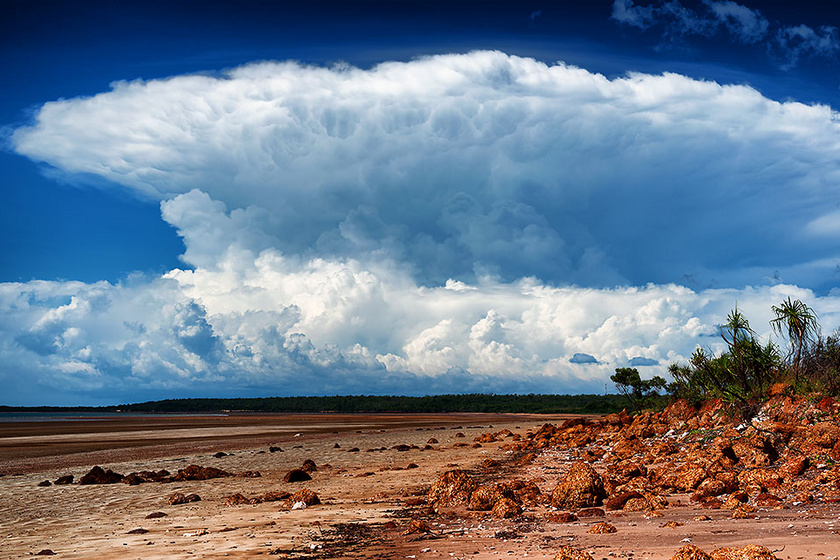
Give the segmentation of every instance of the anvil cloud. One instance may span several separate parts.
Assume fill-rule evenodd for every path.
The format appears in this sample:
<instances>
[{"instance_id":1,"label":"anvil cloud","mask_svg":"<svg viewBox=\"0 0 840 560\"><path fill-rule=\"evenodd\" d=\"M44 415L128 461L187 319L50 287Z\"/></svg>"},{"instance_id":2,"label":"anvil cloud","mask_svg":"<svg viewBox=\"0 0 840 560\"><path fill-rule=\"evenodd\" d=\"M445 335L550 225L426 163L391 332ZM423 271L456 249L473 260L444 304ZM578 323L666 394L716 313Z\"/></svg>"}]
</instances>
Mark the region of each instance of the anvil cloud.
<instances>
[{"instance_id":1,"label":"anvil cloud","mask_svg":"<svg viewBox=\"0 0 840 560\"><path fill-rule=\"evenodd\" d=\"M825 329L836 328L838 300L830 290L837 279L839 215L833 203L840 180L840 121L830 106L771 100L750 87L698 80L672 73L611 78L580 68L488 51L379 64L369 69L276 62L253 63L218 74L115 83L109 92L44 104L31 124L13 131L14 150L76 180L104 179L106 184L160 200L162 216L185 241L184 266L159 277L136 276L119 283L4 283L0 292L0 351L16 372L2 381L14 385L25 371L43 388L63 387L86 395L212 394L217 386L236 394L424 393L466 391L599 391L612 368L628 365L660 369L689 355L697 344L714 344L715 326L737 302L764 332L770 306L788 295L804 299L819 312Z\"/></svg>"}]
</instances>

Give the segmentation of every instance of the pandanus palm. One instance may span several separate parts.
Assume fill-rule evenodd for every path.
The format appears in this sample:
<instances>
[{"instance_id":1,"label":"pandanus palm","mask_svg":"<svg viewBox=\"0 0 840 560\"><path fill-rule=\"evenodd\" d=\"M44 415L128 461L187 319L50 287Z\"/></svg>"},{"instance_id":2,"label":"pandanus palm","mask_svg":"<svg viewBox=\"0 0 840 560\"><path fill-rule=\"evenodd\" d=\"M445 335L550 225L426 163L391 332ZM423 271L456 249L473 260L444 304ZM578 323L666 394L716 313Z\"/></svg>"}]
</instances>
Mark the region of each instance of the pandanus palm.
<instances>
[{"instance_id":1,"label":"pandanus palm","mask_svg":"<svg viewBox=\"0 0 840 560\"><path fill-rule=\"evenodd\" d=\"M795 382L798 382L801 358L804 345L816 339L819 335L820 330L817 315L814 310L800 300L793 300L789 297L778 306L772 306L772 310L777 317L769 322L774 331L782 335L787 336L791 346L790 355L792 359L792 364Z\"/></svg>"}]
</instances>

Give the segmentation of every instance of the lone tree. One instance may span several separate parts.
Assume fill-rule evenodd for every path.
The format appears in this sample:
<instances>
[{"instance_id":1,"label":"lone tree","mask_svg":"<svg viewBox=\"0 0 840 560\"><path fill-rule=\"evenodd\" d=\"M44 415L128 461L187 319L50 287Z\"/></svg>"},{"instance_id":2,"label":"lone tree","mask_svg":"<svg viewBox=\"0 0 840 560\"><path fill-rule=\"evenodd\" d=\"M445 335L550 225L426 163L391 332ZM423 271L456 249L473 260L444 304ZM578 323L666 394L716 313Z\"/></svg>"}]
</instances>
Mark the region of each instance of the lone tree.
<instances>
[{"instance_id":1,"label":"lone tree","mask_svg":"<svg viewBox=\"0 0 840 560\"><path fill-rule=\"evenodd\" d=\"M627 398L631 408L636 412L640 412L652 404L655 398L659 396L659 391L665 389L667 383L665 379L659 376L655 376L649 380L642 380L638 371L636 368L615 368L615 374L609 377L615 384L620 393Z\"/></svg>"}]
</instances>

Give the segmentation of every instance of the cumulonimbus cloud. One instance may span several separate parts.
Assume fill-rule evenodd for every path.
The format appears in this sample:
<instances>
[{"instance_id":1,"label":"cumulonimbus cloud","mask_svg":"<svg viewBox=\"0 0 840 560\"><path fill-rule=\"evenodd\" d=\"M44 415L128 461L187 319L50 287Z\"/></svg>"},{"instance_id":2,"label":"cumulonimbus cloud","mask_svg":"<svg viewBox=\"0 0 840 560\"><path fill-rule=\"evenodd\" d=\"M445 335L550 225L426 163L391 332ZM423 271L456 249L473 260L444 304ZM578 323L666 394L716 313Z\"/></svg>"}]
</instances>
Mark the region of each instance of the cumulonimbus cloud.
<instances>
[{"instance_id":1,"label":"cumulonimbus cloud","mask_svg":"<svg viewBox=\"0 0 840 560\"><path fill-rule=\"evenodd\" d=\"M561 64L549 65L492 51L382 64L371 69L307 67L294 63L258 63L215 76L188 76L117 84L107 93L46 104L12 139L16 151L75 176L91 174L161 201L162 216L185 239L184 267L159 277L132 276L117 284L45 282L0 285L0 350L3 381L18 395L96 395L132 399L195 394L418 393L464 391L599 391L613 368L634 364L650 375L689 355L698 344L715 344L715 326L736 303L765 335L771 306L790 294L815 306L827 331L838 326L838 299L830 292L836 268L834 192L840 176L840 125L832 108L769 100L750 87L721 85L671 74L610 78Z\"/></svg>"},{"instance_id":2,"label":"cumulonimbus cloud","mask_svg":"<svg viewBox=\"0 0 840 560\"><path fill-rule=\"evenodd\" d=\"M219 76L181 76L165 80L121 82L97 96L49 102L39 110L32 125L16 130L12 138L16 151L73 175L97 175L115 184L164 200L197 188L234 210L230 220L259 221L263 244L294 255L389 260L407 265L420 283L438 286L450 278L469 282L488 274L508 282L530 275L552 283L593 286L694 281L695 288L760 284L777 275L786 282L824 289L834 267L823 260L832 240L800 236L807 223L820 218L840 176L840 126L831 108L770 100L749 87L722 85L671 74L611 78L562 64L549 65L496 51L425 58L406 63L385 63L368 70L342 66L326 68L267 62L236 68ZM202 235L190 244L188 259L213 238ZM718 219L723 207L734 213L733 220Z\"/></svg>"}]
</instances>

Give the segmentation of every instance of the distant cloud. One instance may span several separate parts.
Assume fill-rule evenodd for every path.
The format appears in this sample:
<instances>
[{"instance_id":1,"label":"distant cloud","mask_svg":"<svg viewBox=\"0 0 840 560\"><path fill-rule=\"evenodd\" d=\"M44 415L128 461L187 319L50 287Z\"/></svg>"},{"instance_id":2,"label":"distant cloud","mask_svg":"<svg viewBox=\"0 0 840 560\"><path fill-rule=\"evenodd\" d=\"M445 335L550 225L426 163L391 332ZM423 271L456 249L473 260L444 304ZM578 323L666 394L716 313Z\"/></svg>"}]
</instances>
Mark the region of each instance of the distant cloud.
<instances>
[{"instance_id":1,"label":"distant cloud","mask_svg":"<svg viewBox=\"0 0 840 560\"><path fill-rule=\"evenodd\" d=\"M632 358L628 364L632 367L636 367L655 366L660 364L659 360L637 356Z\"/></svg>"},{"instance_id":2,"label":"distant cloud","mask_svg":"<svg viewBox=\"0 0 840 560\"><path fill-rule=\"evenodd\" d=\"M644 6L637 5L633 0L614 0L611 18L619 23L644 30L655 28L660 29L663 39L669 42L678 42L690 36L713 37L724 31L735 42L745 44L765 43L769 51L781 57L783 68L794 67L802 58L836 58L840 50L840 42L834 27L822 26L818 32L806 25L791 26L785 22L772 23L759 11L733 1L722 1L704 0L698 10L687 7L679 0L660 0Z\"/></svg>"},{"instance_id":3,"label":"distant cloud","mask_svg":"<svg viewBox=\"0 0 840 560\"><path fill-rule=\"evenodd\" d=\"M589 354L581 353L575 353L569 360L570 363L575 364L599 364L599 361L593 356Z\"/></svg>"}]
</instances>

